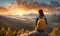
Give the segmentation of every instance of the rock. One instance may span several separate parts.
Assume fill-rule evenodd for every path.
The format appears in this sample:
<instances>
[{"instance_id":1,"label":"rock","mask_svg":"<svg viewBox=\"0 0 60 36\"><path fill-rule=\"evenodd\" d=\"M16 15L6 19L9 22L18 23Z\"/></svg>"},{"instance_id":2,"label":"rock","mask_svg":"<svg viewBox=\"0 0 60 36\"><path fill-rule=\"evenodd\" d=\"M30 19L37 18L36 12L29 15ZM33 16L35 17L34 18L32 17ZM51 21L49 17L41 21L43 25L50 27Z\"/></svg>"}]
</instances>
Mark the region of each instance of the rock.
<instances>
[{"instance_id":1,"label":"rock","mask_svg":"<svg viewBox=\"0 0 60 36\"><path fill-rule=\"evenodd\" d=\"M33 31L31 32L29 32L28 35L22 35L25 36L47 36L49 35L45 32L41 32Z\"/></svg>"}]
</instances>

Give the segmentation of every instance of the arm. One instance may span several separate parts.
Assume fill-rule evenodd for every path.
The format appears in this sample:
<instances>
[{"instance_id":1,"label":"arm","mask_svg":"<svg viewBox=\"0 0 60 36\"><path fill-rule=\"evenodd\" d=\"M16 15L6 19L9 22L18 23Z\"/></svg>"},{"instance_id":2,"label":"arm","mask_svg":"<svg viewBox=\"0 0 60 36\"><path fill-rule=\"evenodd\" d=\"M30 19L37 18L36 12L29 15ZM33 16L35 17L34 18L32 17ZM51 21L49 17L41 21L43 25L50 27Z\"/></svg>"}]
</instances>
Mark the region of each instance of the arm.
<instances>
[{"instance_id":1,"label":"arm","mask_svg":"<svg viewBox=\"0 0 60 36\"><path fill-rule=\"evenodd\" d=\"M47 26L47 21L45 17L46 24Z\"/></svg>"},{"instance_id":2,"label":"arm","mask_svg":"<svg viewBox=\"0 0 60 36\"><path fill-rule=\"evenodd\" d=\"M38 18L36 18L36 25L37 27Z\"/></svg>"}]
</instances>

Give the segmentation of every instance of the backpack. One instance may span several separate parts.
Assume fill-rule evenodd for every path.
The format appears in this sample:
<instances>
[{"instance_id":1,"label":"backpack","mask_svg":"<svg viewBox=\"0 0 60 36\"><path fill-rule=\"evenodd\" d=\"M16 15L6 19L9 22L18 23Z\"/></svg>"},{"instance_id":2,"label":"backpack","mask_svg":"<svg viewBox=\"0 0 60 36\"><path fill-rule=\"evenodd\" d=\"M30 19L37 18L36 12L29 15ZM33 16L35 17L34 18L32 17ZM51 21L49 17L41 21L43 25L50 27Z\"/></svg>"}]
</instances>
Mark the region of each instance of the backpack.
<instances>
[{"instance_id":1,"label":"backpack","mask_svg":"<svg viewBox=\"0 0 60 36\"><path fill-rule=\"evenodd\" d=\"M46 22L44 18L39 18L38 22L37 23L37 29L40 30L46 30Z\"/></svg>"}]
</instances>

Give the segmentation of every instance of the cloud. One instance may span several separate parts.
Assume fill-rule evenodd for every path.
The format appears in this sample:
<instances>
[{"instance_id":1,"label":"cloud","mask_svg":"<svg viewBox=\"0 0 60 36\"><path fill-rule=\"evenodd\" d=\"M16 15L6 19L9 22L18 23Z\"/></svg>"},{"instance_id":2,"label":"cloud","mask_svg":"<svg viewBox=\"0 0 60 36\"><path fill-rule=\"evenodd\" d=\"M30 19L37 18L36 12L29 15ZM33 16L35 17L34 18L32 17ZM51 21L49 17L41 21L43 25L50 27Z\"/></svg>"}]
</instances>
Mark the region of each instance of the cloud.
<instances>
[{"instance_id":1,"label":"cloud","mask_svg":"<svg viewBox=\"0 0 60 36\"><path fill-rule=\"evenodd\" d=\"M7 11L7 8L1 7L0 8L0 12L3 11Z\"/></svg>"},{"instance_id":2,"label":"cloud","mask_svg":"<svg viewBox=\"0 0 60 36\"><path fill-rule=\"evenodd\" d=\"M45 11L43 12L50 12L53 8L49 5L48 5L45 3L40 3L36 0L28 0L30 1L26 0L15 0L15 3L18 5L14 5L8 2L7 2L3 5L10 8L7 8L10 10L8 11L10 15L10 13L13 14L11 13L15 14L19 14L21 12L25 13L24 14L27 13L27 14L33 12L35 13L36 12L41 8ZM47 7L48 7L48 8L47 9ZM55 9L54 10L55 12ZM25 11L26 11L27 12L25 12ZM19 13L17 13L17 12L18 12ZM23 13L21 13L21 14L22 14Z\"/></svg>"},{"instance_id":3,"label":"cloud","mask_svg":"<svg viewBox=\"0 0 60 36\"><path fill-rule=\"evenodd\" d=\"M35 0L28 0L30 1L26 0L15 0L17 5L23 5L27 7L27 6L31 7L34 6L32 7L39 6L39 3Z\"/></svg>"}]
</instances>

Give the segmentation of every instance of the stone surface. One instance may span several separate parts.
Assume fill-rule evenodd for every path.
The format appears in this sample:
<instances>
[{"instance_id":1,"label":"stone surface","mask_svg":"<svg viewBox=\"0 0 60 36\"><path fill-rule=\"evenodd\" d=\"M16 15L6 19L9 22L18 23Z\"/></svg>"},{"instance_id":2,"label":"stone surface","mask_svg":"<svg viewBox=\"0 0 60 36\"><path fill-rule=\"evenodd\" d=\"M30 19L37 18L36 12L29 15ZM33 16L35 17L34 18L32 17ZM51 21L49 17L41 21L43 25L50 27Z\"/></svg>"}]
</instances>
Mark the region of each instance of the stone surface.
<instances>
[{"instance_id":1,"label":"stone surface","mask_svg":"<svg viewBox=\"0 0 60 36\"><path fill-rule=\"evenodd\" d=\"M22 36L47 36L49 35L45 32L41 32L33 31L31 32L20 35L20 36L24 35Z\"/></svg>"}]
</instances>

